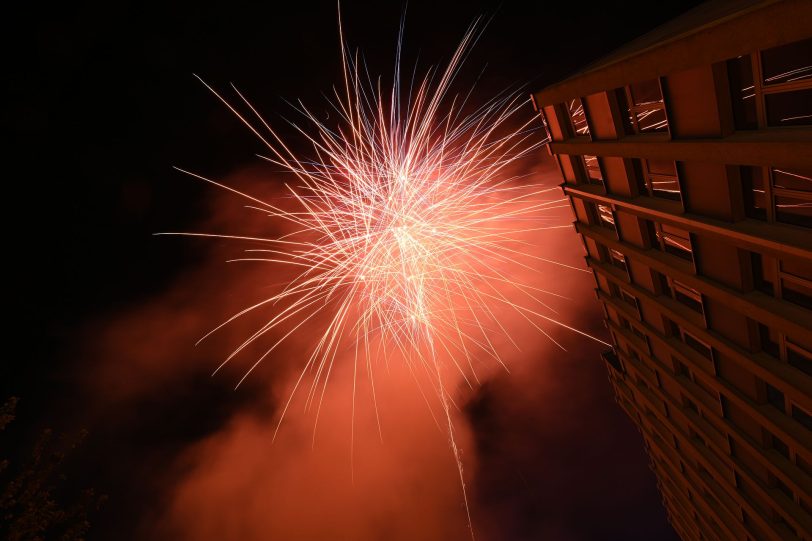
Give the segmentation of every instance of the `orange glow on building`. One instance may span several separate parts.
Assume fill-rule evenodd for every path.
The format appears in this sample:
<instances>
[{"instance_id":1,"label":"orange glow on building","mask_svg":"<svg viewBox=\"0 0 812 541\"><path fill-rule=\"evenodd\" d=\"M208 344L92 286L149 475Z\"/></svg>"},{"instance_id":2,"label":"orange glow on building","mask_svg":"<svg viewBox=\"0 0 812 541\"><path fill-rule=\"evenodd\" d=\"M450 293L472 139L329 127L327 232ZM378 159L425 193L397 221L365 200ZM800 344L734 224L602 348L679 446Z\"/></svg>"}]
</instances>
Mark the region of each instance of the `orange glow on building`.
<instances>
[{"instance_id":1,"label":"orange glow on building","mask_svg":"<svg viewBox=\"0 0 812 541\"><path fill-rule=\"evenodd\" d=\"M614 346L603 355L617 400L638 427L644 439L671 524L684 540L812 540L812 25L812 2L709 2L642 37L568 79L535 93L534 102L553 139L548 148L559 163L563 191L571 200L577 232L581 235Z\"/></svg>"}]
</instances>

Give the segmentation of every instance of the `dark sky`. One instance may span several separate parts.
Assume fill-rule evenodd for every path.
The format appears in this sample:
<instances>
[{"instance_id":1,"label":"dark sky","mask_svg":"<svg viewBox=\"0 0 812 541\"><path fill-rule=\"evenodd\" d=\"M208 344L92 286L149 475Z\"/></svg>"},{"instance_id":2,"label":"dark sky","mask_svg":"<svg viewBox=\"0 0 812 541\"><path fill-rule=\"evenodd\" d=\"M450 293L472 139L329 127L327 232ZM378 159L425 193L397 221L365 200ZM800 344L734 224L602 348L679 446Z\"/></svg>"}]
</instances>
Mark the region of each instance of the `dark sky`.
<instances>
[{"instance_id":1,"label":"dark sky","mask_svg":"<svg viewBox=\"0 0 812 541\"><path fill-rule=\"evenodd\" d=\"M4 175L6 279L7 346L0 374L0 397L20 396L19 419L3 436L1 456L19 457L41 427L52 426L69 432L87 427L90 436L70 465L70 484L94 487L110 497L104 508L94 516L90 539L170 538L164 507L170 499L187 513L175 495L202 466L198 443L219 437L264 390L253 387L235 394L229 383L208 378L209 365L152 379L138 359L158 349L181 353L222 314L198 321L178 320L195 298L177 287L185 281L215 286L197 270L210 264L212 253L200 243L159 240L152 233L212 222L216 207L210 189L170 169L175 164L219 178L256 162L257 142L193 77L194 72L221 89L233 81L272 119L291 112L285 100L301 99L318 107L341 74L334 2L266 2L258 7L229 2L203 5L147 7L113 2L104 5L47 9L35 6L7 16L2 123L12 134ZM484 540L627 540L672 539L638 433L615 404L595 347L572 340L570 351L524 376L546 379L536 393L516 388L509 375L494 376L464 407L476 456L474 492ZM571 2L445 2L413 0L407 9L404 64L424 66L447 59L470 22L479 15L493 18L469 59L462 80L470 82L485 68L477 89L485 97L508 85L544 86L691 7L692 2L677 1L608 3L598 12ZM402 7L398 2L346 2L342 7L346 38L363 51L372 71L389 73ZM588 280L572 291L583 327L601 332L598 310ZM133 390L127 378L148 380ZM565 244L578 245L573 233Z\"/></svg>"}]
</instances>

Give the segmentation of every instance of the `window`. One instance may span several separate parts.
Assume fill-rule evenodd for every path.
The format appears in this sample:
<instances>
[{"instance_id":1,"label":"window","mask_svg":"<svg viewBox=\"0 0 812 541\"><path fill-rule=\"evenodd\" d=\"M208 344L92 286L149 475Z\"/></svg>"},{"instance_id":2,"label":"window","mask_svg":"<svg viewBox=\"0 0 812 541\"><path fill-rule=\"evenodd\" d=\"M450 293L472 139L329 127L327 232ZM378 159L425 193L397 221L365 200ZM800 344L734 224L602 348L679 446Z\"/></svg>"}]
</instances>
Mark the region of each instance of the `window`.
<instances>
[{"instance_id":1,"label":"window","mask_svg":"<svg viewBox=\"0 0 812 541\"><path fill-rule=\"evenodd\" d=\"M754 252L751 252L751 260L754 283L754 288L771 296L774 295L774 287L777 277L776 267L774 258Z\"/></svg>"},{"instance_id":2,"label":"window","mask_svg":"<svg viewBox=\"0 0 812 541\"><path fill-rule=\"evenodd\" d=\"M796 529L789 524L784 516L777 510L773 509L773 518L775 522L789 533L796 539L798 538L798 533Z\"/></svg>"},{"instance_id":3,"label":"window","mask_svg":"<svg viewBox=\"0 0 812 541\"><path fill-rule=\"evenodd\" d=\"M584 166L586 171L587 182L591 184L603 185L603 175L598 157L590 155L583 155Z\"/></svg>"},{"instance_id":4,"label":"window","mask_svg":"<svg viewBox=\"0 0 812 541\"><path fill-rule=\"evenodd\" d=\"M652 79L630 85L623 90L616 92L621 109L628 112L624 120L626 134L668 132L668 124L659 79Z\"/></svg>"},{"instance_id":5,"label":"window","mask_svg":"<svg viewBox=\"0 0 812 541\"><path fill-rule=\"evenodd\" d=\"M613 211L611 207L607 205L586 201L584 204L591 225L597 225L611 230L616 234L615 219Z\"/></svg>"},{"instance_id":6,"label":"window","mask_svg":"<svg viewBox=\"0 0 812 541\"><path fill-rule=\"evenodd\" d=\"M784 393L768 383L765 382L767 403L771 405L783 413L785 410L785 400Z\"/></svg>"},{"instance_id":7,"label":"window","mask_svg":"<svg viewBox=\"0 0 812 541\"><path fill-rule=\"evenodd\" d=\"M812 170L802 171L773 168L771 172L773 195L775 199L775 221L804 227L812 228ZM810 102L812 104L812 96L809 96Z\"/></svg>"},{"instance_id":8,"label":"window","mask_svg":"<svg viewBox=\"0 0 812 541\"><path fill-rule=\"evenodd\" d=\"M698 291L675 280L671 280L672 286L673 298L686 306L699 313L704 315L704 310L702 296Z\"/></svg>"},{"instance_id":9,"label":"window","mask_svg":"<svg viewBox=\"0 0 812 541\"><path fill-rule=\"evenodd\" d=\"M757 52L751 55L744 55L728 61L727 65L736 129L740 130L805 125L812 125L812 38Z\"/></svg>"},{"instance_id":10,"label":"window","mask_svg":"<svg viewBox=\"0 0 812 541\"><path fill-rule=\"evenodd\" d=\"M808 475L812 475L812 465L806 460L798 453L796 453L795 458L795 463L802 471Z\"/></svg>"},{"instance_id":11,"label":"window","mask_svg":"<svg viewBox=\"0 0 812 541\"><path fill-rule=\"evenodd\" d=\"M780 169L773 169L773 186L776 188L809 193L812 193L812 173L808 172L802 173Z\"/></svg>"},{"instance_id":12,"label":"window","mask_svg":"<svg viewBox=\"0 0 812 541\"><path fill-rule=\"evenodd\" d=\"M719 404L720 409L721 407L721 401L719 393L709 385L706 381L701 378L697 378L695 374L691 373L691 378L695 385L704 392L707 397L715 404ZM715 426L713 427L718 431Z\"/></svg>"},{"instance_id":13,"label":"window","mask_svg":"<svg viewBox=\"0 0 812 541\"><path fill-rule=\"evenodd\" d=\"M783 299L808 309L812 311L812 282L786 273L781 273L782 295Z\"/></svg>"},{"instance_id":14,"label":"window","mask_svg":"<svg viewBox=\"0 0 812 541\"><path fill-rule=\"evenodd\" d=\"M640 317L638 301L632 294L621 288L614 283L610 283L609 286L610 292L612 296L622 301L634 309L635 313ZM624 255L618 252L622 256ZM625 271L625 266L623 267Z\"/></svg>"},{"instance_id":15,"label":"window","mask_svg":"<svg viewBox=\"0 0 812 541\"><path fill-rule=\"evenodd\" d=\"M693 262L693 255L690 237L690 233L675 227L655 222L647 222L650 240L652 247L673 255L690 262Z\"/></svg>"},{"instance_id":16,"label":"window","mask_svg":"<svg viewBox=\"0 0 812 541\"><path fill-rule=\"evenodd\" d=\"M782 299L812 311L812 266L803 263L799 263L789 260L784 260L780 262L778 273L780 281L780 296Z\"/></svg>"},{"instance_id":17,"label":"window","mask_svg":"<svg viewBox=\"0 0 812 541\"><path fill-rule=\"evenodd\" d=\"M620 325L623 329L631 331L631 325L629 321L625 317L621 316L619 316Z\"/></svg>"},{"instance_id":18,"label":"window","mask_svg":"<svg viewBox=\"0 0 812 541\"><path fill-rule=\"evenodd\" d=\"M745 206L745 212L747 217L766 221L768 217L767 209L769 205L766 193L764 180L765 176L765 168L753 166L741 166L740 169Z\"/></svg>"},{"instance_id":19,"label":"window","mask_svg":"<svg viewBox=\"0 0 812 541\"><path fill-rule=\"evenodd\" d=\"M708 360L713 360L712 348L690 333L681 328L682 338L684 343L699 353Z\"/></svg>"},{"instance_id":20,"label":"window","mask_svg":"<svg viewBox=\"0 0 812 541\"><path fill-rule=\"evenodd\" d=\"M635 379L638 385L648 390L650 390L650 388L648 384L642 376L638 373Z\"/></svg>"},{"instance_id":21,"label":"window","mask_svg":"<svg viewBox=\"0 0 812 541\"><path fill-rule=\"evenodd\" d=\"M669 334L680 340L708 360L713 361L713 353L712 348L697 337L684 329L667 317L664 317L666 328Z\"/></svg>"},{"instance_id":22,"label":"window","mask_svg":"<svg viewBox=\"0 0 812 541\"><path fill-rule=\"evenodd\" d=\"M641 168L642 176L639 188L640 193L646 193L650 196L658 197L677 201L681 201L681 192L675 162L664 160L641 160Z\"/></svg>"},{"instance_id":23,"label":"window","mask_svg":"<svg viewBox=\"0 0 812 541\"><path fill-rule=\"evenodd\" d=\"M812 93L812 89L806 89L794 91L771 94L765 95L767 118L767 124L770 126L782 126L805 125L812 124Z\"/></svg>"},{"instance_id":24,"label":"window","mask_svg":"<svg viewBox=\"0 0 812 541\"><path fill-rule=\"evenodd\" d=\"M762 51L760 55L760 60L766 103L767 124L773 126L812 125L812 83L812 56L812 39L808 39Z\"/></svg>"},{"instance_id":25,"label":"window","mask_svg":"<svg viewBox=\"0 0 812 541\"><path fill-rule=\"evenodd\" d=\"M614 231L616 231L615 220L613 212L610 206L605 205L601 204L596 204L597 212L598 224Z\"/></svg>"},{"instance_id":26,"label":"window","mask_svg":"<svg viewBox=\"0 0 812 541\"><path fill-rule=\"evenodd\" d=\"M650 352L650 349L647 335L636 326L631 324L628 319L620 315L620 324L622 328L633 333L634 335L644 343L646 350ZM635 353L634 358L639 361L639 356ZM630 351L634 352L634 348L630 348Z\"/></svg>"},{"instance_id":27,"label":"window","mask_svg":"<svg viewBox=\"0 0 812 541\"><path fill-rule=\"evenodd\" d=\"M812 376L812 352L808 351L799 345L794 343L785 337L786 355L787 362L792 366L802 371L808 375Z\"/></svg>"},{"instance_id":28,"label":"window","mask_svg":"<svg viewBox=\"0 0 812 541\"><path fill-rule=\"evenodd\" d=\"M620 296L623 301L635 309L636 313L639 310L637 298L632 295L626 291L620 288Z\"/></svg>"},{"instance_id":29,"label":"window","mask_svg":"<svg viewBox=\"0 0 812 541\"><path fill-rule=\"evenodd\" d=\"M670 281L667 276L655 270L651 270L654 281L657 293L673 298L673 290L672 292Z\"/></svg>"},{"instance_id":30,"label":"window","mask_svg":"<svg viewBox=\"0 0 812 541\"><path fill-rule=\"evenodd\" d=\"M697 414L699 414L699 410L698 407L695 402L690 399L686 395L682 394L681 397L682 397L682 401L684 406L692 411Z\"/></svg>"},{"instance_id":31,"label":"window","mask_svg":"<svg viewBox=\"0 0 812 541\"><path fill-rule=\"evenodd\" d=\"M735 126L737 130L758 129L758 122L752 66L752 60L750 54L732 59L727 62L727 68L730 85L732 102L734 112Z\"/></svg>"},{"instance_id":32,"label":"window","mask_svg":"<svg viewBox=\"0 0 812 541\"><path fill-rule=\"evenodd\" d=\"M692 251L689 233L674 227L668 225L662 224L658 231L658 238L662 250L677 256L688 261L693 261Z\"/></svg>"},{"instance_id":33,"label":"window","mask_svg":"<svg viewBox=\"0 0 812 541\"><path fill-rule=\"evenodd\" d=\"M786 443L775 435L770 433L770 437L771 445L772 449L774 449L780 454L789 460L789 449Z\"/></svg>"},{"instance_id":34,"label":"window","mask_svg":"<svg viewBox=\"0 0 812 541\"><path fill-rule=\"evenodd\" d=\"M785 362L808 375L812 377L812 352L789 337L770 328L763 324L759 323L758 325L761 350L777 359Z\"/></svg>"},{"instance_id":35,"label":"window","mask_svg":"<svg viewBox=\"0 0 812 541\"><path fill-rule=\"evenodd\" d=\"M779 343L779 338L777 334L774 330L767 327L766 325L759 323L759 330L760 346L761 350L777 358L780 357L778 341Z\"/></svg>"},{"instance_id":36,"label":"window","mask_svg":"<svg viewBox=\"0 0 812 541\"><path fill-rule=\"evenodd\" d=\"M788 486L782 481L776 477L771 474L769 475L770 481L770 485L780 490L790 499L794 499L794 494Z\"/></svg>"},{"instance_id":37,"label":"window","mask_svg":"<svg viewBox=\"0 0 812 541\"><path fill-rule=\"evenodd\" d=\"M802 261L787 259L778 262L774 258L753 252L750 257L753 273L753 288L772 296L776 295L783 300L797 305L808 310L812 310L812 265Z\"/></svg>"},{"instance_id":38,"label":"window","mask_svg":"<svg viewBox=\"0 0 812 541\"><path fill-rule=\"evenodd\" d=\"M609 249L609 254L612 265L622 270L628 277L628 268L626 260L625 255L618 251L613 249Z\"/></svg>"},{"instance_id":39,"label":"window","mask_svg":"<svg viewBox=\"0 0 812 541\"><path fill-rule=\"evenodd\" d=\"M638 328L636 326L632 326L631 329L634 334L642 341L647 343L648 341L647 335Z\"/></svg>"},{"instance_id":40,"label":"window","mask_svg":"<svg viewBox=\"0 0 812 541\"><path fill-rule=\"evenodd\" d=\"M766 85L777 85L788 82L812 80L812 38L762 51L761 56L761 63L764 81Z\"/></svg>"},{"instance_id":41,"label":"window","mask_svg":"<svg viewBox=\"0 0 812 541\"><path fill-rule=\"evenodd\" d=\"M568 116L570 120L571 129L574 136L588 136L590 133L583 104L580 98L576 98L567 102L566 107L568 111Z\"/></svg>"},{"instance_id":42,"label":"window","mask_svg":"<svg viewBox=\"0 0 812 541\"><path fill-rule=\"evenodd\" d=\"M622 362L618 356L614 349L610 349L602 353L602 357L606 363L613 367L617 371L621 373L625 372Z\"/></svg>"},{"instance_id":43,"label":"window","mask_svg":"<svg viewBox=\"0 0 812 541\"><path fill-rule=\"evenodd\" d=\"M698 313L704 316L704 306L702 294L697 290L665 275L653 269L652 271L655 281L659 286L659 293L670 297Z\"/></svg>"},{"instance_id":44,"label":"window","mask_svg":"<svg viewBox=\"0 0 812 541\"><path fill-rule=\"evenodd\" d=\"M771 168L751 166L740 166L740 174L744 199L745 213L748 217L769 222L778 222L812 229L812 169L803 169Z\"/></svg>"},{"instance_id":45,"label":"window","mask_svg":"<svg viewBox=\"0 0 812 541\"><path fill-rule=\"evenodd\" d=\"M544 142L547 143L552 142L554 139L559 141L564 138L559 136L560 132L560 125L558 119L554 119L556 129L555 130L555 139L554 136L554 132L548 119L548 115L555 117L557 109L561 107L547 106L538 107L536 103L535 98L531 96L531 100L533 105L533 108L537 110L540 119L544 130Z\"/></svg>"},{"instance_id":46,"label":"window","mask_svg":"<svg viewBox=\"0 0 812 541\"><path fill-rule=\"evenodd\" d=\"M799 406L792 404L791 409L791 416L808 430L812 431L812 416Z\"/></svg>"}]
</instances>

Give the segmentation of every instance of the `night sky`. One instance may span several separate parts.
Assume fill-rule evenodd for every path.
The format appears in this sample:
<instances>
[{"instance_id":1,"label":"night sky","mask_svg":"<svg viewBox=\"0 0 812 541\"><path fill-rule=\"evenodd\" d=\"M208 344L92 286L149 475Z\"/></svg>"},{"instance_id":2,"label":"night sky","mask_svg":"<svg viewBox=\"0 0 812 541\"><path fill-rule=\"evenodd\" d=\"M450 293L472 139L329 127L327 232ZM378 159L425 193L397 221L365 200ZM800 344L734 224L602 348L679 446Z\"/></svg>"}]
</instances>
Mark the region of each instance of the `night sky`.
<instances>
[{"instance_id":1,"label":"night sky","mask_svg":"<svg viewBox=\"0 0 812 541\"><path fill-rule=\"evenodd\" d=\"M394 428L389 446L369 440L370 460L357 460L355 484L347 475L345 429L329 429L316 448L298 447L294 429L271 449L269 428L279 407L278 388L268 383L289 376L286 360L297 355L294 345L280 353L280 360L235 392L233 374L209 377L239 333L201 349L194 341L223 320L253 277L223 267L225 244L155 237L154 232L230 225L238 214L234 200L172 169L173 164L259 190L267 184L257 141L192 75L197 74L220 89L234 82L273 123L293 114L287 101L301 100L318 111L341 74L335 2L265 3L260 7L227 3L206 7L108 5L48 9L34 6L7 17L2 123L13 132L4 176L7 340L0 378L0 398L19 396L16 421L0 434L0 456L22 465L42 428L73 435L86 428L87 438L65 463L64 497L90 486L108 499L91 517L90 539L466 539L454 469L442 434L414 419L404 390L405 429ZM673 540L638 432L615 403L596 344L560 332L567 354L538 341L511 374L495 372L461 404L475 527L481 540ZM628 2L593 12L573 2L445 2L413 0L407 8L404 65L424 67L446 61L471 21L480 14L492 19L461 74L463 86L478 79L475 96L483 100L507 86L543 87L692 7L693 1ZM362 52L372 73L391 74L402 4L347 2L341 7L347 41ZM550 276L571 299L564 309L570 322L605 337L591 276ZM569 228L549 240L551 252L578 265L583 249ZM554 179L550 161L542 151L527 170ZM302 139L282 128L295 148ZM408 441L409 430L426 436Z\"/></svg>"}]
</instances>

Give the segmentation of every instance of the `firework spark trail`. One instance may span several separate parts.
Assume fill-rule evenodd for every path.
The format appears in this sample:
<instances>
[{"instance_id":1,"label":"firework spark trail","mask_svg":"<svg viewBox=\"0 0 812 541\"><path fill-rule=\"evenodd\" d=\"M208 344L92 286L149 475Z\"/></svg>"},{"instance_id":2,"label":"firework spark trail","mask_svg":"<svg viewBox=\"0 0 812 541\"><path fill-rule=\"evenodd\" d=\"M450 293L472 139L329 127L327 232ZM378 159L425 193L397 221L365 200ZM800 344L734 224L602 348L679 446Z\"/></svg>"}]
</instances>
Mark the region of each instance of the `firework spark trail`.
<instances>
[{"instance_id":1,"label":"firework spark trail","mask_svg":"<svg viewBox=\"0 0 812 541\"><path fill-rule=\"evenodd\" d=\"M206 233L167 233L260 242L268 247L247 249L246 256L231 261L267 262L301 270L281 291L237 313L208 334L261 307L273 306L276 314L236 348L217 369L215 373L247 347L275 331L283 331L243 375L241 382L286 339L325 313L329 320L308 358L280 415L276 431L307 375L312 376L305 407L315 407L314 436L326 388L339 350L352 349L355 380L361 367L366 371L377 413L373 372L375 359L402 358L412 372L425 370L443 409L445 429L457 467L471 535L473 531L463 473L463 465L452 422L453 396L443 375L446 369L456 370L469 385L478 380L476 366L484 357L504 366L492 338L497 333L517 347L500 321L500 310L512 310L555 342L540 324L540 320L601 341L542 312L553 313L540 297L556 294L512 280L509 270L551 264L581 270L537 255L520 239L522 233L566 226L540 225L545 211L561 207L563 199L547 195L555 188L517 183L507 167L543 144L529 126L535 118L510 129L528 101L517 93L504 92L469 114L468 97L452 96L449 91L468 52L479 36L477 21L469 28L444 71L432 69L405 93L400 80L401 25L393 85L386 98L380 79L373 82L346 47L339 17L344 86L329 103L340 120L328 127L300 102L297 106L310 128L289 122L312 146L314 158L300 159L233 84L244 112L202 81L262 142L270 153L265 159L296 176L296 185L285 184L297 210L290 211L191 172L180 170L250 200L250 208L291 224L293 231L278 238L264 238ZM523 301L513 302L504 290L509 287ZM354 416L356 388L353 384L352 409Z\"/></svg>"}]
</instances>

